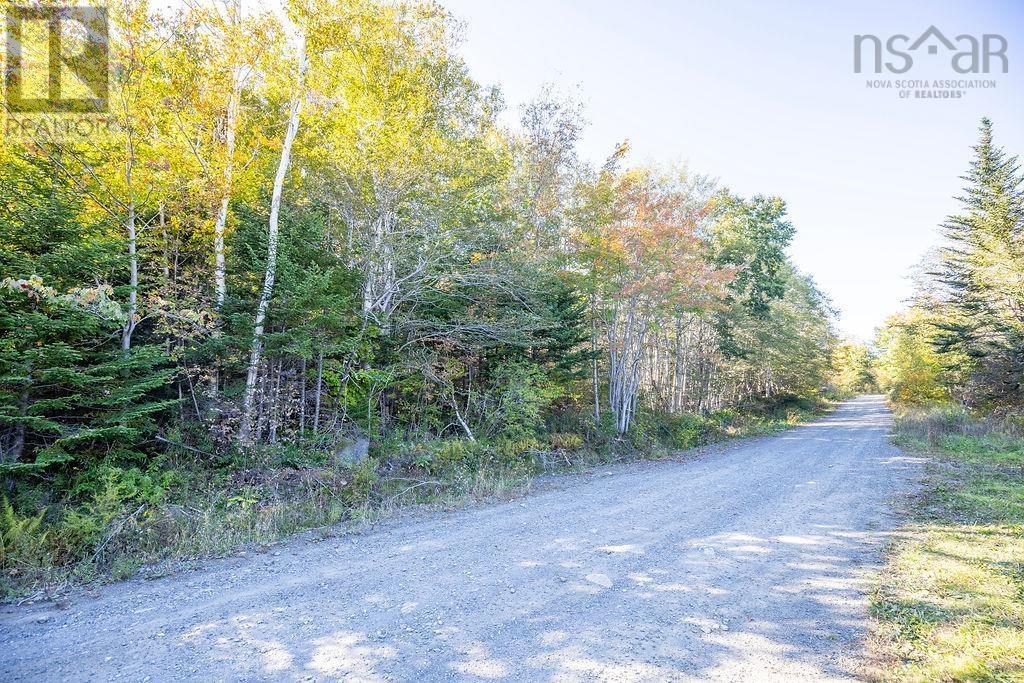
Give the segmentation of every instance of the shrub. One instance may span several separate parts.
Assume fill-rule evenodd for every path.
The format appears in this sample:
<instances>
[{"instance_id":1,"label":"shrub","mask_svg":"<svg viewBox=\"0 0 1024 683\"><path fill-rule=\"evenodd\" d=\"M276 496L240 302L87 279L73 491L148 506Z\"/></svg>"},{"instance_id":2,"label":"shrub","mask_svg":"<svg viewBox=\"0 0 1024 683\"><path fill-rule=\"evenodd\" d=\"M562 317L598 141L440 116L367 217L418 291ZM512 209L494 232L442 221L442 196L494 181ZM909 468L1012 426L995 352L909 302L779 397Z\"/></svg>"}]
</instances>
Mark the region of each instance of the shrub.
<instances>
[{"instance_id":1,"label":"shrub","mask_svg":"<svg viewBox=\"0 0 1024 683\"><path fill-rule=\"evenodd\" d=\"M565 450L577 450L583 446L584 440L582 435L574 433L553 433L548 436L548 442L551 448Z\"/></svg>"},{"instance_id":2,"label":"shrub","mask_svg":"<svg viewBox=\"0 0 1024 683\"><path fill-rule=\"evenodd\" d=\"M87 555L89 550L101 541L104 531L117 514L110 513L95 505L68 508L54 530L55 537L54 542L58 564L67 564L81 559Z\"/></svg>"},{"instance_id":3,"label":"shrub","mask_svg":"<svg viewBox=\"0 0 1024 683\"><path fill-rule=\"evenodd\" d=\"M490 433L515 441L533 438L543 426L543 417L551 403L562 395L562 389L548 380L542 371L535 365L523 362L512 362L501 366L492 379L492 392L498 397L496 409L490 415Z\"/></svg>"},{"instance_id":4,"label":"shrub","mask_svg":"<svg viewBox=\"0 0 1024 683\"><path fill-rule=\"evenodd\" d=\"M0 506L0 573L30 575L46 568L52 560L49 548L48 531L43 528L44 510L35 515L29 516L18 515L8 500L4 497Z\"/></svg>"},{"instance_id":5,"label":"shrub","mask_svg":"<svg viewBox=\"0 0 1024 683\"><path fill-rule=\"evenodd\" d=\"M909 409L900 416L900 430L904 434L934 443L943 435L964 433L965 429L971 429L972 419L968 411L960 405L946 404L927 408Z\"/></svg>"},{"instance_id":6,"label":"shrub","mask_svg":"<svg viewBox=\"0 0 1024 683\"><path fill-rule=\"evenodd\" d=\"M712 423L710 419L700 415L687 413L675 415L661 413L649 414L642 420L645 433L649 434L653 439L667 447L677 449L688 449L709 441L709 434L713 429Z\"/></svg>"},{"instance_id":7,"label":"shrub","mask_svg":"<svg viewBox=\"0 0 1024 683\"><path fill-rule=\"evenodd\" d=\"M446 473L450 474L461 470L470 471L478 470L483 459L484 449L480 443L466 439L449 439L433 443L433 456L429 464L429 472L436 474Z\"/></svg>"},{"instance_id":8,"label":"shrub","mask_svg":"<svg viewBox=\"0 0 1024 683\"><path fill-rule=\"evenodd\" d=\"M330 458L327 450L312 448L302 444L290 443L279 446L277 457L280 466L299 469L308 468L316 468L325 466Z\"/></svg>"},{"instance_id":9,"label":"shrub","mask_svg":"<svg viewBox=\"0 0 1024 683\"><path fill-rule=\"evenodd\" d=\"M495 443L494 450L497 457L497 463L500 467L510 469L519 469L528 464L529 454L540 446L539 442L533 437L515 440L507 438L501 438Z\"/></svg>"},{"instance_id":10,"label":"shrub","mask_svg":"<svg viewBox=\"0 0 1024 683\"><path fill-rule=\"evenodd\" d=\"M369 502L380 481L378 470L378 463L375 458L370 457L350 466L348 472L351 479L342 491L342 497L346 503L354 505L361 505Z\"/></svg>"}]
</instances>

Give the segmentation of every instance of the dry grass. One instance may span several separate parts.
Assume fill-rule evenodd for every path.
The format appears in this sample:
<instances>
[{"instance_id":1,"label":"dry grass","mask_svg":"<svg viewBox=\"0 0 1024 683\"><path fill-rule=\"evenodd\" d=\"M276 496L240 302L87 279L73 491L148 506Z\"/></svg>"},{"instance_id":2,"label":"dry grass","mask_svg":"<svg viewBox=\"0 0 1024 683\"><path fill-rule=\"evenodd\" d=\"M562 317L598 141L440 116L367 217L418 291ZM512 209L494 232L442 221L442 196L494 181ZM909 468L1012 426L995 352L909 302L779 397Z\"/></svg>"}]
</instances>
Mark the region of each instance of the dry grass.
<instances>
[{"instance_id":1,"label":"dry grass","mask_svg":"<svg viewBox=\"0 0 1024 683\"><path fill-rule=\"evenodd\" d=\"M904 413L897 418L897 440L901 445L926 449L933 457L928 484L916 511L916 520L894 545L872 604L877 626L873 645L879 662L879 679L899 681L1024 681L1024 442L1012 424L1004 420L975 420L959 409L942 408Z\"/></svg>"}]
</instances>

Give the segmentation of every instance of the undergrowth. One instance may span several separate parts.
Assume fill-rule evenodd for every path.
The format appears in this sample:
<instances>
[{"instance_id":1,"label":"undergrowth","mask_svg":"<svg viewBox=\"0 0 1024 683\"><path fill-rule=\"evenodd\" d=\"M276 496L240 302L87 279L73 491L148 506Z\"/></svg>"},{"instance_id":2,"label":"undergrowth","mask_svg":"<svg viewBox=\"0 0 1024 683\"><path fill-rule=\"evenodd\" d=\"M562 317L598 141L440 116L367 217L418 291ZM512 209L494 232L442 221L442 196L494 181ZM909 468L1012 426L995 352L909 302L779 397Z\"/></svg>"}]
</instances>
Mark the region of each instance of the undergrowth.
<instances>
[{"instance_id":1,"label":"undergrowth","mask_svg":"<svg viewBox=\"0 0 1024 683\"><path fill-rule=\"evenodd\" d=\"M79 501L51 501L43 488L21 490L19 504L0 496L0 598L40 598L66 585L126 579L146 565L153 576L172 570L176 562L231 553L248 546L264 547L303 530L372 521L396 509L420 503L454 507L475 500L511 498L525 490L536 477L548 473L575 471L606 463L666 457L675 452L738 436L752 436L781 430L823 410L825 403L792 401L779 406L754 405L702 415L640 414L636 428L628 439L616 438L610 425L595 425L585 418L540 437L522 435L485 440L418 438L396 434L372 442L366 459L349 464L329 450L264 447L212 461L183 448L144 467L104 467L78 486ZM16 509L39 509L34 515L17 514Z\"/></svg>"}]
</instances>

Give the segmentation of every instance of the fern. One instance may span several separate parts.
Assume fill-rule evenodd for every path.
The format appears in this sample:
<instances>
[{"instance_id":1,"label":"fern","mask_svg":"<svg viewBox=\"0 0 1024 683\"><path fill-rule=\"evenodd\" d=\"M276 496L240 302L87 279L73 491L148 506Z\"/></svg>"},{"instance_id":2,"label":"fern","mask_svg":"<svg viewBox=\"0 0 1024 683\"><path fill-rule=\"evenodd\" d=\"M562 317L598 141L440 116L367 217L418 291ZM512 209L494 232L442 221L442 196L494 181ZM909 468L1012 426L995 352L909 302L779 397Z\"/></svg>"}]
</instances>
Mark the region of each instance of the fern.
<instances>
[{"instance_id":1,"label":"fern","mask_svg":"<svg viewBox=\"0 0 1024 683\"><path fill-rule=\"evenodd\" d=\"M46 510L42 510L36 515L23 517L17 514L9 500L5 496L0 507L0 571L7 573L18 567L37 567L47 558L47 543L49 531L41 529Z\"/></svg>"}]
</instances>

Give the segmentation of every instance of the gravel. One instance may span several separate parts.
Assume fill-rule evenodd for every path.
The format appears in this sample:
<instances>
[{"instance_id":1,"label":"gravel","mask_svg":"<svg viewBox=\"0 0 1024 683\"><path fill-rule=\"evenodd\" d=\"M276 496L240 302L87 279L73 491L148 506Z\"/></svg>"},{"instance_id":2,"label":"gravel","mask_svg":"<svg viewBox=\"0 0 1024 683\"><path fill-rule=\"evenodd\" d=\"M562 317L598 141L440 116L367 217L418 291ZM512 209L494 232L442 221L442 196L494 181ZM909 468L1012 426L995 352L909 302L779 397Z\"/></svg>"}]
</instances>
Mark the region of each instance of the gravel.
<instances>
[{"instance_id":1,"label":"gravel","mask_svg":"<svg viewBox=\"0 0 1024 683\"><path fill-rule=\"evenodd\" d=\"M102 588L97 597L76 596L65 609L44 605L0 608L0 680L418 680L662 681L667 680L856 680L862 671L868 588L883 544L920 475L920 463L889 444L890 415L881 397L867 396L848 402L826 418L775 435L682 454L676 459L609 467L557 479L543 491L512 502L421 515L356 535L293 542L270 552L208 562L199 570L149 581L139 579Z\"/></svg>"}]
</instances>

